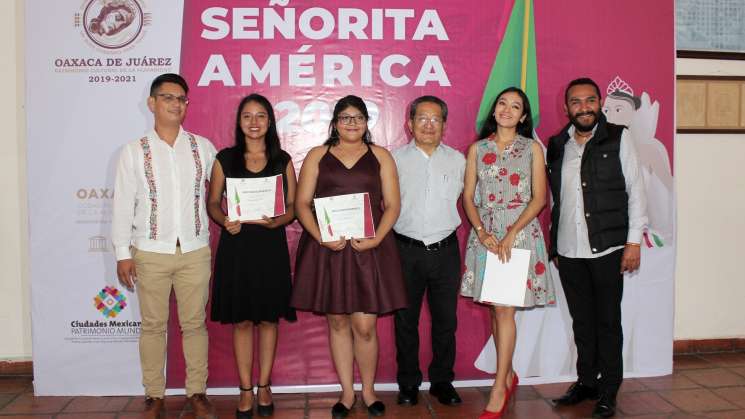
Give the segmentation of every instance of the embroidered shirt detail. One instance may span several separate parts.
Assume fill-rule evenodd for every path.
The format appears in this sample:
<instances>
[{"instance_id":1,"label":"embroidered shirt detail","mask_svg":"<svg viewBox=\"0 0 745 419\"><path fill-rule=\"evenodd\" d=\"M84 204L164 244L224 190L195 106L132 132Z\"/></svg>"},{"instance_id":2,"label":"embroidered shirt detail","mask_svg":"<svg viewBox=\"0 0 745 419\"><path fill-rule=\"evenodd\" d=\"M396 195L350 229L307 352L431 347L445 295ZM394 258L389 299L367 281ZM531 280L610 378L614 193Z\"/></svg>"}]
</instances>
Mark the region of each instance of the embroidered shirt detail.
<instances>
[{"instance_id":1,"label":"embroidered shirt detail","mask_svg":"<svg viewBox=\"0 0 745 419\"><path fill-rule=\"evenodd\" d=\"M202 226L200 215L200 207L201 193L203 181L203 171L198 144L195 138L192 134L188 134L195 165L195 175L194 198L195 231L196 236L199 237Z\"/></svg>"},{"instance_id":2,"label":"embroidered shirt detail","mask_svg":"<svg viewBox=\"0 0 745 419\"><path fill-rule=\"evenodd\" d=\"M157 214L158 208L157 189L152 166L152 152L147 137L140 138L140 145L143 151L144 174L149 188L150 211L149 224L149 239L156 240L158 232Z\"/></svg>"}]
</instances>

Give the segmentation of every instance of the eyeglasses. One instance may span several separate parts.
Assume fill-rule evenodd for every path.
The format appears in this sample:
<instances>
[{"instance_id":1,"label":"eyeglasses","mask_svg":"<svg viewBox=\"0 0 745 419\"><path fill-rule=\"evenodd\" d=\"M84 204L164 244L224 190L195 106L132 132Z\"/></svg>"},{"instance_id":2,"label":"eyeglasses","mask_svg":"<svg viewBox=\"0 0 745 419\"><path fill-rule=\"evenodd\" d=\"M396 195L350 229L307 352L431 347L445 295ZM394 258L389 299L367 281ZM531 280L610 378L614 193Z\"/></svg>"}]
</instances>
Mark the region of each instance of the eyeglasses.
<instances>
[{"instance_id":1,"label":"eyeglasses","mask_svg":"<svg viewBox=\"0 0 745 419\"><path fill-rule=\"evenodd\" d=\"M163 93L158 93L160 94L156 94L156 96L162 98L165 102L167 104L171 104L175 102L173 101L178 101L181 105L186 105L190 102L189 101L188 97L184 96L176 96L171 94Z\"/></svg>"},{"instance_id":2,"label":"eyeglasses","mask_svg":"<svg viewBox=\"0 0 745 419\"><path fill-rule=\"evenodd\" d=\"M361 124L365 122L367 118L364 115L360 114L355 116L347 115L342 115L338 117L338 119L342 124L346 125L350 125L354 122L356 124Z\"/></svg>"},{"instance_id":3,"label":"eyeglasses","mask_svg":"<svg viewBox=\"0 0 745 419\"><path fill-rule=\"evenodd\" d=\"M427 124L427 123L431 123L433 125L438 126L442 124L444 119L437 117L418 116L420 117L415 117L414 121L416 125L423 126Z\"/></svg>"}]
</instances>

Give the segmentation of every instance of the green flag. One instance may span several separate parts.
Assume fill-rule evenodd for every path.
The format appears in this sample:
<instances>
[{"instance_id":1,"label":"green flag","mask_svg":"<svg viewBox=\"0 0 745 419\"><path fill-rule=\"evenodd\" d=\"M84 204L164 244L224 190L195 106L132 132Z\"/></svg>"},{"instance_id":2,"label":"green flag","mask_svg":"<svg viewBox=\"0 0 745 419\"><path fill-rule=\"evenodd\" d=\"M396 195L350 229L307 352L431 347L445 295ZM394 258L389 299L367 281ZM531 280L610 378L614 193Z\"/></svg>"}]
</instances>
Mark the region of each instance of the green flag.
<instances>
[{"instance_id":1,"label":"green flag","mask_svg":"<svg viewBox=\"0 0 745 419\"><path fill-rule=\"evenodd\" d=\"M538 127L539 119L538 85L533 6L533 0L515 0L504 35L486 84L480 106L476 122L476 128L479 132L483 122L487 118L489 110L498 93L504 89L513 86L521 88L526 94L530 102L534 127Z\"/></svg>"}]
</instances>

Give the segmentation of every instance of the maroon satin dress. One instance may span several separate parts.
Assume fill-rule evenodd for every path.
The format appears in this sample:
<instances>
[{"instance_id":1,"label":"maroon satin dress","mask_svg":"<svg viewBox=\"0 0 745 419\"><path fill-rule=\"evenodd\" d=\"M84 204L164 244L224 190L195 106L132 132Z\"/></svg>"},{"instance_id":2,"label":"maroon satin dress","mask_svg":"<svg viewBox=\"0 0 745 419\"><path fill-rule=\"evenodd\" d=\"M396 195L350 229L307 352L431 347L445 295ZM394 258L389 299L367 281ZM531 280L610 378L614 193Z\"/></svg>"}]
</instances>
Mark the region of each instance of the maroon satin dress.
<instances>
[{"instance_id":1,"label":"maroon satin dress","mask_svg":"<svg viewBox=\"0 0 745 419\"><path fill-rule=\"evenodd\" d=\"M300 239L297 252L294 284L291 305L297 309L319 313L348 314L359 312L384 314L406 307L407 299L397 246L391 230L376 248L360 252L353 249L349 242L342 251L334 251L322 246L304 231ZM369 193L374 222L376 229L381 217L382 191L380 176L380 164L369 146L368 151L349 169L328 150L319 162L315 198L365 192Z\"/></svg>"}]
</instances>

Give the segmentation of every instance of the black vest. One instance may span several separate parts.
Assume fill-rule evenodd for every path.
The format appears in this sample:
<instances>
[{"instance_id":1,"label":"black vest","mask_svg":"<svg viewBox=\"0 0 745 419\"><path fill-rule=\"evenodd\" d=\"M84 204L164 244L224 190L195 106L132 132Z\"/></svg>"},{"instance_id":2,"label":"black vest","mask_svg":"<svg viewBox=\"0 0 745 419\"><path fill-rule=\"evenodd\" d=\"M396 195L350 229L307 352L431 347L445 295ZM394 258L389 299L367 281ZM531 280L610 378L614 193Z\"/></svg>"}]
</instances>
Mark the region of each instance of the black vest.
<instances>
[{"instance_id":1,"label":"black vest","mask_svg":"<svg viewBox=\"0 0 745 419\"><path fill-rule=\"evenodd\" d=\"M611 247L626 244L628 232L628 197L620 159L620 141L624 127L606 122L605 115L600 115L594 137L586 144L582 157L580 174L583 193L585 219L588 230L590 247L593 253L599 253ZM550 233L551 241L551 256L557 256L557 240L561 201L561 176L565 147L569 137L567 132L569 124L557 135L550 138L547 153L548 174L554 203L552 208Z\"/></svg>"}]
</instances>

